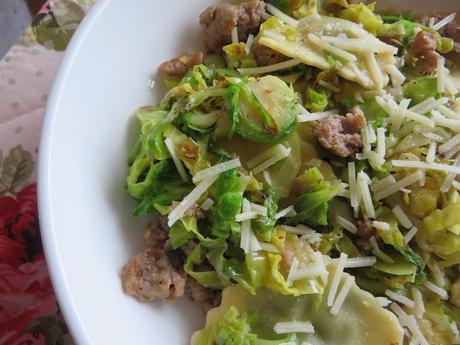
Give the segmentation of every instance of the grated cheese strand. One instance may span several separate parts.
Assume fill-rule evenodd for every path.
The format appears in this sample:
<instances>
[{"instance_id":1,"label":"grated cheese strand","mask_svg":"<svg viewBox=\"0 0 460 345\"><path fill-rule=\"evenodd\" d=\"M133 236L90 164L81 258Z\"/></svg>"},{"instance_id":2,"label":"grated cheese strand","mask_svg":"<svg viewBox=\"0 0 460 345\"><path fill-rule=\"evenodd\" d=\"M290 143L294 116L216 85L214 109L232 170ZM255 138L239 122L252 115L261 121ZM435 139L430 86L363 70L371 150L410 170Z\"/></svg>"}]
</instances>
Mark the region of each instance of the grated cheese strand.
<instances>
[{"instance_id":1,"label":"grated cheese strand","mask_svg":"<svg viewBox=\"0 0 460 345\"><path fill-rule=\"evenodd\" d=\"M314 113L302 114L297 116L297 122L305 122L316 121L329 117L330 115L337 114L338 110L334 109L326 111Z\"/></svg>"},{"instance_id":2,"label":"grated cheese strand","mask_svg":"<svg viewBox=\"0 0 460 345\"><path fill-rule=\"evenodd\" d=\"M200 206L203 210L207 211L214 205L214 201L210 198L207 198Z\"/></svg>"},{"instance_id":3,"label":"grated cheese strand","mask_svg":"<svg viewBox=\"0 0 460 345\"><path fill-rule=\"evenodd\" d=\"M460 174L460 167L450 165L446 164L434 163L430 163L418 161L402 160L392 160L391 163L394 167L409 168L407 169L415 168L431 170L450 172L457 174Z\"/></svg>"},{"instance_id":4,"label":"grated cheese strand","mask_svg":"<svg viewBox=\"0 0 460 345\"><path fill-rule=\"evenodd\" d=\"M457 134L441 145L439 146L438 151L438 152L442 154L448 151L453 149L455 147L460 144L460 133L458 134Z\"/></svg>"},{"instance_id":5,"label":"grated cheese strand","mask_svg":"<svg viewBox=\"0 0 460 345\"><path fill-rule=\"evenodd\" d=\"M313 326L311 322L307 321L301 322L303 321L292 321L290 322L278 322L274 325L273 329L277 334L296 333L314 333L315 331Z\"/></svg>"},{"instance_id":6,"label":"grated cheese strand","mask_svg":"<svg viewBox=\"0 0 460 345\"><path fill-rule=\"evenodd\" d=\"M441 297L441 299L447 300L448 298L448 292L442 288L436 285L429 281L425 281L423 284L424 287Z\"/></svg>"},{"instance_id":7,"label":"grated cheese strand","mask_svg":"<svg viewBox=\"0 0 460 345\"><path fill-rule=\"evenodd\" d=\"M404 228L409 229L413 226L412 223L406 214L405 214L400 205L396 205L392 210L393 213L396 217L398 221Z\"/></svg>"},{"instance_id":8,"label":"grated cheese strand","mask_svg":"<svg viewBox=\"0 0 460 345\"><path fill-rule=\"evenodd\" d=\"M371 223L374 228L384 231L389 231L391 229L390 224L386 222L376 221L372 221Z\"/></svg>"},{"instance_id":9,"label":"grated cheese strand","mask_svg":"<svg viewBox=\"0 0 460 345\"><path fill-rule=\"evenodd\" d=\"M287 15L274 6L270 4L266 3L265 5L267 11L279 19L286 24L290 25L294 27L297 27L299 23L297 20Z\"/></svg>"},{"instance_id":10,"label":"grated cheese strand","mask_svg":"<svg viewBox=\"0 0 460 345\"><path fill-rule=\"evenodd\" d=\"M240 222L257 218L261 215L256 211L246 211L248 212L243 212L235 215L235 218L236 222Z\"/></svg>"},{"instance_id":11,"label":"grated cheese strand","mask_svg":"<svg viewBox=\"0 0 460 345\"><path fill-rule=\"evenodd\" d=\"M385 293L389 298L406 306L412 309L415 308L415 302L412 300L401 294L390 290L386 290Z\"/></svg>"},{"instance_id":12,"label":"grated cheese strand","mask_svg":"<svg viewBox=\"0 0 460 345\"><path fill-rule=\"evenodd\" d=\"M310 32L307 36L310 41L317 46L324 50L329 52L342 59L346 61L352 62L356 62L358 58L354 55L344 50L337 47L326 42L321 40L321 38L316 35Z\"/></svg>"},{"instance_id":13,"label":"grated cheese strand","mask_svg":"<svg viewBox=\"0 0 460 345\"><path fill-rule=\"evenodd\" d=\"M375 297L375 299L378 305L382 307L386 307L389 306L392 302L392 301L385 297Z\"/></svg>"},{"instance_id":14,"label":"grated cheese strand","mask_svg":"<svg viewBox=\"0 0 460 345\"><path fill-rule=\"evenodd\" d=\"M431 26L432 29L438 31L450 23L455 20L456 14L455 12L454 12L444 18L435 24Z\"/></svg>"},{"instance_id":15,"label":"grated cheese strand","mask_svg":"<svg viewBox=\"0 0 460 345\"><path fill-rule=\"evenodd\" d=\"M184 182L188 181L188 177L182 162L178 156L175 150L174 144L170 138L165 138L164 142L170 154L174 164L181 178Z\"/></svg>"},{"instance_id":16,"label":"grated cheese strand","mask_svg":"<svg viewBox=\"0 0 460 345\"><path fill-rule=\"evenodd\" d=\"M348 165L348 176L350 195L350 201L351 205L355 212L355 213L358 212L359 204L358 194L357 190L356 179L356 167L354 162L349 162Z\"/></svg>"},{"instance_id":17,"label":"grated cheese strand","mask_svg":"<svg viewBox=\"0 0 460 345\"><path fill-rule=\"evenodd\" d=\"M414 237L418 230L414 225L407 233L408 234L404 235L404 243L408 244Z\"/></svg>"},{"instance_id":18,"label":"grated cheese strand","mask_svg":"<svg viewBox=\"0 0 460 345\"><path fill-rule=\"evenodd\" d=\"M337 214L335 217L335 220L337 224L338 225L349 231L351 233L356 234L358 231L357 227L352 222L345 218Z\"/></svg>"},{"instance_id":19,"label":"grated cheese strand","mask_svg":"<svg viewBox=\"0 0 460 345\"><path fill-rule=\"evenodd\" d=\"M363 202L364 208L366 215L370 218L375 218L375 211L370 192L368 183L370 180L366 173L364 171L360 171L357 176L357 180L358 192Z\"/></svg>"},{"instance_id":20,"label":"grated cheese strand","mask_svg":"<svg viewBox=\"0 0 460 345\"><path fill-rule=\"evenodd\" d=\"M289 206L275 214L274 218L277 220L279 219L287 216L293 212L295 212L294 206L292 205Z\"/></svg>"},{"instance_id":21,"label":"grated cheese strand","mask_svg":"<svg viewBox=\"0 0 460 345\"><path fill-rule=\"evenodd\" d=\"M414 307L415 315L418 316L416 317L420 319L423 317L425 310L425 308L422 295L420 291L420 290L415 287L412 287L411 291L412 293L412 297L415 303L415 309Z\"/></svg>"},{"instance_id":22,"label":"grated cheese strand","mask_svg":"<svg viewBox=\"0 0 460 345\"><path fill-rule=\"evenodd\" d=\"M424 177L424 174L419 169L418 171L398 181L394 184L390 186L386 189L378 192L374 194L374 200L379 201L395 193L403 188L404 188L420 180ZM393 164L393 166L399 166L394 164ZM394 162L396 161L391 161Z\"/></svg>"},{"instance_id":23,"label":"grated cheese strand","mask_svg":"<svg viewBox=\"0 0 460 345\"><path fill-rule=\"evenodd\" d=\"M193 177L193 182L196 183L214 176L217 176L222 173L239 167L241 166L241 162L240 162L239 158L237 158L232 160L217 164L209 168L204 169L197 172Z\"/></svg>"},{"instance_id":24,"label":"grated cheese strand","mask_svg":"<svg viewBox=\"0 0 460 345\"><path fill-rule=\"evenodd\" d=\"M170 227L181 218L182 218L185 213L200 197L217 179L219 175L214 175L216 176L211 177L200 182L173 210L169 213L168 218L168 226Z\"/></svg>"},{"instance_id":25,"label":"grated cheese strand","mask_svg":"<svg viewBox=\"0 0 460 345\"><path fill-rule=\"evenodd\" d=\"M343 304L355 281L355 277L350 275L348 276L347 276L346 280L335 301L330 311L332 315L337 315L341 308Z\"/></svg>"},{"instance_id":26,"label":"grated cheese strand","mask_svg":"<svg viewBox=\"0 0 460 345\"><path fill-rule=\"evenodd\" d=\"M238 43L239 43L238 33L238 29L237 26L234 26L231 31L231 39L233 44Z\"/></svg>"},{"instance_id":27,"label":"grated cheese strand","mask_svg":"<svg viewBox=\"0 0 460 345\"><path fill-rule=\"evenodd\" d=\"M261 172L267 169L271 166L275 164L279 161L289 156L291 152L291 148L285 148L284 151L277 154L267 160L254 168L253 170L253 174L256 175Z\"/></svg>"},{"instance_id":28,"label":"grated cheese strand","mask_svg":"<svg viewBox=\"0 0 460 345\"><path fill-rule=\"evenodd\" d=\"M247 40L245 48L246 53L249 54L250 54L252 47L254 39L254 35L253 34L249 34Z\"/></svg>"},{"instance_id":29,"label":"grated cheese strand","mask_svg":"<svg viewBox=\"0 0 460 345\"><path fill-rule=\"evenodd\" d=\"M431 163L433 163L436 157L437 146L437 142L436 141L432 141L429 146L426 157L426 162Z\"/></svg>"},{"instance_id":30,"label":"grated cheese strand","mask_svg":"<svg viewBox=\"0 0 460 345\"><path fill-rule=\"evenodd\" d=\"M344 268L356 268L373 266L377 261L376 257L359 257L355 258L347 258L345 263Z\"/></svg>"},{"instance_id":31,"label":"grated cheese strand","mask_svg":"<svg viewBox=\"0 0 460 345\"><path fill-rule=\"evenodd\" d=\"M387 263L394 263L393 259L386 254L379 248L376 240L374 236L372 236L369 240L369 242L372 248L372 253L377 257L383 261Z\"/></svg>"},{"instance_id":32,"label":"grated cheese strand","mask_svg":"<svg viewBox=\"0 0 460 345\"><path fill-rule=\"evenodd\" d=\"M237 69L240 74L243 75L257 75L270 73L285 69L287 69L298 65L301 64L301 61L296 59L291 59L286 61L285 61L271 65L259 67L249 68L241 68Z\"/></svg>"},{"instance_id":33,"label":"grated cheese strand","mask_svg":"<svg viewBox=\"0 0 460 345\"><path fill-rule=\"evenodd\" d=\"M376 193L382 190L387 188L391 185L395 183L396 183L396 181L393 175L388 175L388 176L372 184L370 188L373 193Z\"/></svg>"},{"instance_id":34,"label":"grated cheese strand","mask_svg":"<svg viewBox=\"0 0 460 345\"><path fill-rule=\"evenodd\" d=\"M327 306L332 307L334 303L339 285L342 275L348 255L342 252L339 258L334 272L332 276L331 286L330 287L327 299Z\"/></svg>"},{"instance_id":35,"label":"grated cheese strand","mask_svg":"<svg viewBox=\"0 0 460 345\"><path fill-rule=\"evenodd\" d=\"M277 154L281 152L284 152L285 148L282 144L277 144L264 151L247 161L246 166L250 169L252 169L263 162Z\"/></svg>"}]
</instances>

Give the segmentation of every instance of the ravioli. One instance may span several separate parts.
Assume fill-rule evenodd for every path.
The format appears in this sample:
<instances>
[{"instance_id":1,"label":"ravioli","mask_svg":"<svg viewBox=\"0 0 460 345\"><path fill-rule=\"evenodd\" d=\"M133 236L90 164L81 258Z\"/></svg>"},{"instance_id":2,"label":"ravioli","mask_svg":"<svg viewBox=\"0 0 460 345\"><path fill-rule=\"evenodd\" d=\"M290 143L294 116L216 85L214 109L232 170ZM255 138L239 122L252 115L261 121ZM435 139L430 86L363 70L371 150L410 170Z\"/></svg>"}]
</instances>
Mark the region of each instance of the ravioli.
<instances>
[{"instance_id":1,"label":"ravioli","mask_svg":"<svg viewBox=\"0 0 460 345\"><path fill-rule=\"evenodd\" d=\"M297 340L299 345L304 341L314 345L397 345L403 342L403 330L394 314L379 306L374 297L354 284L340 310L339 314L335 316L331 314L326 302L327 288L322 296L317 294L304 295L296 297L292 296L283 296L265 288L258 291L256 295L252 295L246 290L238 286L230 286L223 291L222 302L220 306L208 312L205 329L193 333L191 345L213 345L209 336L232 305L242 312L257 316L257 321L253 327L255 334L268 339L278 339L283 338L272 330L276 322L295 321L310 321L316 330L314 334L297 334ZM342 278L342 284L348 275L344 274Z\"/></svg>"}]
</instances>

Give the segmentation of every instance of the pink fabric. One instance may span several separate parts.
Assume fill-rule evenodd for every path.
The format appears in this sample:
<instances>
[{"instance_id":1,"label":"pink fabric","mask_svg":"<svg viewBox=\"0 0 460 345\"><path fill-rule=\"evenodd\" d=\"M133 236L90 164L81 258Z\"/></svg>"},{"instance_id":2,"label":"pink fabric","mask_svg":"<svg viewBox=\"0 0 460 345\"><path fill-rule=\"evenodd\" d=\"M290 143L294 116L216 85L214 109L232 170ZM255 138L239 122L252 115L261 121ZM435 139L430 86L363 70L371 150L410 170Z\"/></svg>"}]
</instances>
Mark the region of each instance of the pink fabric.
<instances>
[{"instance_id":1,"label":"pink fabric","mask_svg":"<svg viewBox=\"0 0 460 345\"><path fill-rule=\"evenodd\" d=\"M50 345L73 344L72 340L59 310L47 269L41 241L38 220L35 175L38 149L41 127L47 96L64 51L76 27L91 6L92 1L70 0L57 0L46 2L32 24L0 62L0 345Z\"/></svg>"}]
</instances>

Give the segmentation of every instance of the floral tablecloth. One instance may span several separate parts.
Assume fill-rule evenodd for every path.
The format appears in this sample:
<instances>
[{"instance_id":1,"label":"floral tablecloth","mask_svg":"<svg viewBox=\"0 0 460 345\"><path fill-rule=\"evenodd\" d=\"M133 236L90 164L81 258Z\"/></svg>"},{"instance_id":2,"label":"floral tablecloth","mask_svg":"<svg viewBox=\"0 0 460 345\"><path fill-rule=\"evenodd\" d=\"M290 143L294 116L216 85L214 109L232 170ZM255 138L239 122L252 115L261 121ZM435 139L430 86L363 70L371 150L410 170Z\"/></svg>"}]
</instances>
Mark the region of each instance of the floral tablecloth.
<instances>
[{"instance_id":1,"label":"floral tablecloth","mask_svg":"<svg viewBox=\"0 0 460 345\"><path fill-rule=\"evenodd\" d=\"M35 345L41 344L56 345L73 344L72 340L60 313L48 273L41 243L38 221L36 197L36 166L41 127L48 93L67 44L84 16L95 0L56 0L47 2L35 18L32 24L0 62L0 345Z\"/></svg>"}]
</instances>

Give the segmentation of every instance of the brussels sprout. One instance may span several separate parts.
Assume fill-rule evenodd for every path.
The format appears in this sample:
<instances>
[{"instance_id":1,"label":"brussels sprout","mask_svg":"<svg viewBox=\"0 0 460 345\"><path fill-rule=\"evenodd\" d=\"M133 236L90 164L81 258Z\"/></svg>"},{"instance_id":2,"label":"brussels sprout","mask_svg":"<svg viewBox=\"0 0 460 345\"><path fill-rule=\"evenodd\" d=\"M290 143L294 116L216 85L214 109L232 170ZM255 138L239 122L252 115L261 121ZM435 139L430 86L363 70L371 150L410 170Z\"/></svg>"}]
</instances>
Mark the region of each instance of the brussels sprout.
<instances>
[{"instance_id":1,"label":"brussels sprout","mask_svg":"<svg viewBox=\"0 0 460 345\"><path fill-rule=\"evenodd\" d=\"M238 79L232 80L238 82L234 85L239 87L239 98L238 102L233 102L232 106L237 105L238 117L236 127L236 131L245 138L258 142L267 142L271 143L276 142L287 136L294 129L298 113L296 105L297 103L297 98L292 88L291 88L279 78L272 76L265 76L245 82ZM236 110L235 107L231 113L235 123L234 115Z\"/></svg>"}]
</instances>

